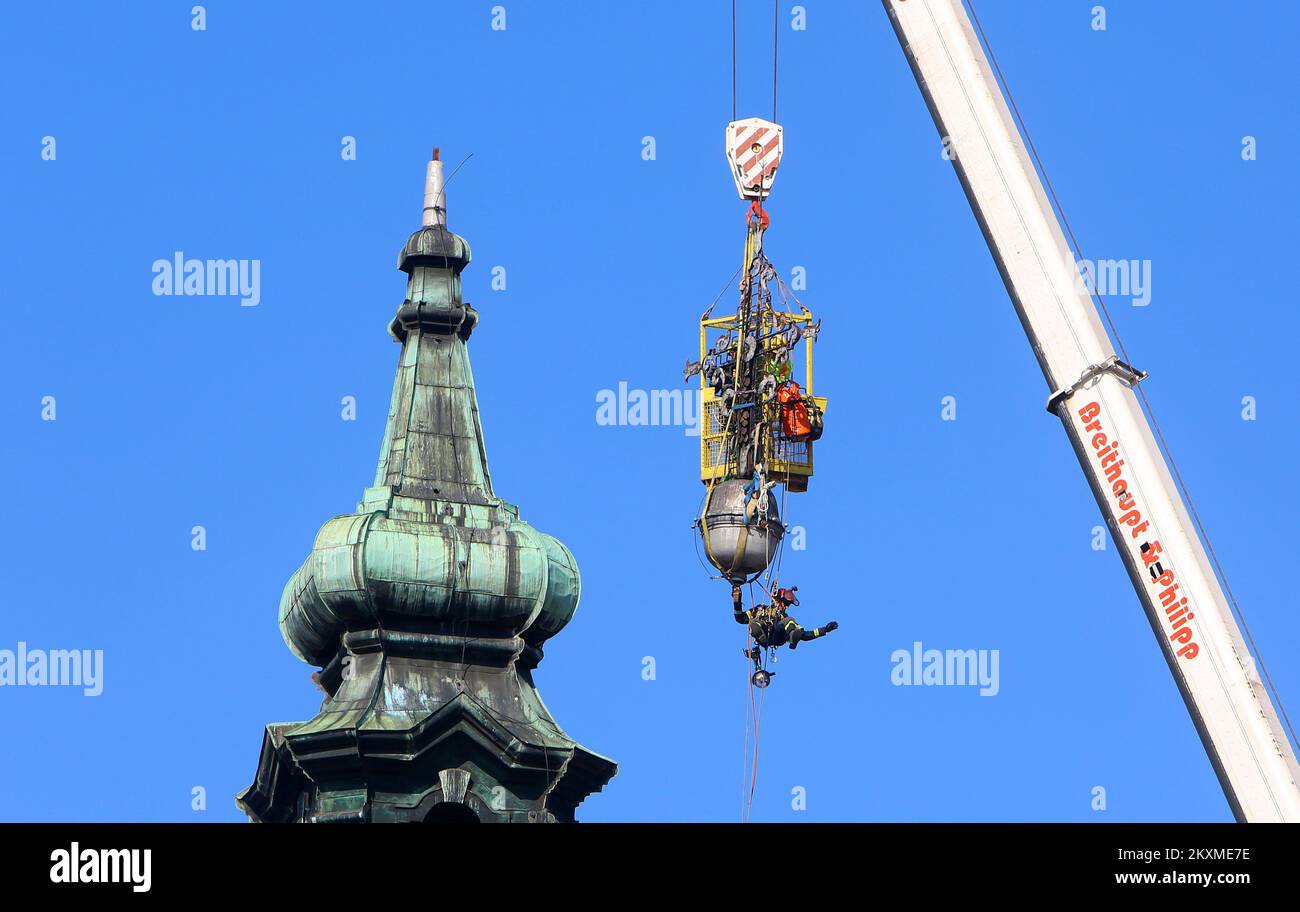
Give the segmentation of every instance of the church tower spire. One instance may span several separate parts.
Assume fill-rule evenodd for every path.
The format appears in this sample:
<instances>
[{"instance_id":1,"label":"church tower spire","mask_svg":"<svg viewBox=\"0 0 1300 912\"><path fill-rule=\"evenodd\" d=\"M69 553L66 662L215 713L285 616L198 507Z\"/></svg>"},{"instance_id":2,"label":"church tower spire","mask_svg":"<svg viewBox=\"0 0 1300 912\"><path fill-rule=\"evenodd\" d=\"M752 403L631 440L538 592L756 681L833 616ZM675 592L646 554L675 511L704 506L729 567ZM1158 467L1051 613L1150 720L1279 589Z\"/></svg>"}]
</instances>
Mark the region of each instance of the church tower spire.
<instances>
[{"instance_id":1,"label":"church tower spire","mask_svg":"<svg viewBox=\"0 0 1300 912\"><path fill-rule=\"evenodd\" d=\"M581 575L566 546L521 520L518 507L497 497L492 487L467 344L479 316L462 298L460 275L472 259L469 243L448 229L443 166L436 149L427 167L422 224L398 253L398 267L408 275L406 295L388 329L401 348L376 476L354 513L329 519L318 533L311 553L285 586L279 612L281 635L297 657L322 669L314 677L328 696L312 721L267 726L255 781L236 800L254 821L569 821L580 802L616 774L616 764L578 745L555 723L535 689L531 671L542 661L542 645L568 623L578 606Z\"/></svg>"}]
</instances>

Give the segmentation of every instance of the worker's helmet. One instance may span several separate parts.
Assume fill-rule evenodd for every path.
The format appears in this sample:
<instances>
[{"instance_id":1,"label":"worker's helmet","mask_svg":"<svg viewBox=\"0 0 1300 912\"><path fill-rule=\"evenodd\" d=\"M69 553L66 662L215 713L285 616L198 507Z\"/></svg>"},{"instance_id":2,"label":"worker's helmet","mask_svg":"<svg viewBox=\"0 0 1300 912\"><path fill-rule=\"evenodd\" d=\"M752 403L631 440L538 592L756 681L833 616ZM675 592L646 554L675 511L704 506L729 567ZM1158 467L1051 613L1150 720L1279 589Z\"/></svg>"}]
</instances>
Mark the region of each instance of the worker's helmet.
<instances>
[{"instance_id":1,"label":"worker's helmet","mask_svg":"<svg viewBox=\"0 0 1300 912\"><path fill-rule=\"evenodd\" d=\"M773 600L779 602L786 606L792 605L799 606L799 600L795 594L798 586L789 588L778 588L773 594Z\"/></svg>"}]
</instances>

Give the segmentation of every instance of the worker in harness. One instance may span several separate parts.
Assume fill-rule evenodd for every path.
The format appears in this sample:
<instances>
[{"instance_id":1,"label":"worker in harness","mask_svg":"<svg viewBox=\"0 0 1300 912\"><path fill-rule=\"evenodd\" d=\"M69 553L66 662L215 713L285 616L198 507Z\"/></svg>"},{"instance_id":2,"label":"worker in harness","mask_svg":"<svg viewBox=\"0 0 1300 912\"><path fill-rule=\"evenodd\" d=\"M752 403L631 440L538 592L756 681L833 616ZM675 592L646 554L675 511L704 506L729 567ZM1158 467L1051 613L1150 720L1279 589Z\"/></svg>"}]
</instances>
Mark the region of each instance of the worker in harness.
<instances>
[{"instance_id":1,"label":"worker in harness","mask_svg":"<svg viewBox=\"0 0 1300 912\"><path fill-rule=\"evenodd\" d=\"M747 624L750 635L754 642L753 647L744 651L745 656L754 662L756 671L761 670L762 649L777 648L788 643L793 650L800 642L819 638L837 629L839 624L832 620L821 627L810 630L803 628L787 612L791 605L798 606L797 587L776 589L770 604L761 604L748 611L743 609L742 592L740 586L732 586L733 616L737 623Z\"/></svg>"}]
</instances>

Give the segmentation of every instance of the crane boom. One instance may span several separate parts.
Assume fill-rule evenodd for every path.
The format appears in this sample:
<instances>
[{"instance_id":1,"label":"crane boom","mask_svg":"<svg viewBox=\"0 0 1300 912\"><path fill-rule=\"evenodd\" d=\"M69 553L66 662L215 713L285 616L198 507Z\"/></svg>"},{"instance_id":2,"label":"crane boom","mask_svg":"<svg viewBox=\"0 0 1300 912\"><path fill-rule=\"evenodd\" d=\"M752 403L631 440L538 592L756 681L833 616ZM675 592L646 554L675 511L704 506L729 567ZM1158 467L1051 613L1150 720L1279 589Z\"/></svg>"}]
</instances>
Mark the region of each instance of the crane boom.
<instances>
[{"instance_id":1,"label":"crane boom","mask_svg":"<svg viewBox=\"0 0 1300 912\"><path fill-rule=\"evenodd\" d=\"M1117 357L976 34L960 0L882 0L942 138L1051 391L1047 409L1060 418L1099 505L1163 653L1236 818L1245 821L1300 821L1300 767L1133 389L1146 376Z\"/></svg>"}]
</instances>

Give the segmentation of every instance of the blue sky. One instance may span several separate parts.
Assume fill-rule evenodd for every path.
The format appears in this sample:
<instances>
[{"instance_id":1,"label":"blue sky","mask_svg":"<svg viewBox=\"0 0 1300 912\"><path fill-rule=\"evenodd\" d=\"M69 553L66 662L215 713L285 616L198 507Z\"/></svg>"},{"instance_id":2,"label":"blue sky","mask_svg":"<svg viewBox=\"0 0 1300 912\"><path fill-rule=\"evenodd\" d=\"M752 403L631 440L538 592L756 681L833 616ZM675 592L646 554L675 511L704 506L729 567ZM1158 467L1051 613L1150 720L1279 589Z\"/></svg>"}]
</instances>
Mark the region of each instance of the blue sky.
<instances>
[{"instance_id":1,"label":"blue sky","mask_svg":"<svg viewBox=\"0 0 1300 912\"><path fill-rule=\"evenodd\" d=\"M747 675L725 588L700 569L689 527L700 497L696 442L679 428L598 426L595 399L603 388L676 389L696 343L696 319L740 261L743 209L720 155L731 111L729 3L506 3L506 30L491 29L492 2L443 3L207 3L207 30L191 30L190 3L21 5L0 20L0 269L5 355L0 361L0 476L7 480L1 647L103 649L104 693L92 699L71 688L0 688L10 738L0 760L0 820L242 820L232 796L251 781L265 723L311 718L319 696L275 629L278 595L326 518L350 511L373 477L398 349L384 331L405 290L394 256L419 221L424 162L435 144L452 165L473 154L449 186L450 226L474 245L464 293L483 315L471 347L496 491L573 549L584 574L584 598L573 623L549 644L536 680L547 704L573 738L621 762L620 776L578 810L581 820L737 820L742 792ZM788 503L808 548L786 553L783 583L800 585L802 622L841 621L837 634L782 657L765 702L755 820L1227 820L1230 812L1114 550L1090 547L1100 516L1058 422L1042 409L1047 389L880 4L809 0L802 32L781 2L779 110L787 138L766 249L784 276L806 269L805 300L823 320L816 385L831 401L811 489ZM1293 92L1300 9L1291 5L1110 1L1105 31L1091 28L1093 2L982 0L976 6L1088 257L1150 261L1151 303L1112 308L1276 683L1288 705L1300 704L1300 624L1286 567L1296 538L1294 210L1300 187L1290 154L1300 143ZM261 301L152 295L152 262L174 255L261 260ZM928 647L999 650L1001 691L891 685L892 651ZM771 5L740 0L739 115L771 115ZM207 528L207 551L191 550L192 526ZM957 398L957 421L940 420L943 397ZM1258 160L1242 160L1242 137L1257 137ZM492 266L506 268L507 290L490 289ZM357 420L339 419L346 395L357 397ZM342 136L356 137L356 161L340 157ZM191 810L193 787L207 789L207 811ZM1242 421L1242 397L1256 399L1258 420ZM40 418L45 396L57 400L57 421ZM1106 789L1106 811L1091 810L1093 787Z\"/></svg>"}]
</instances>

